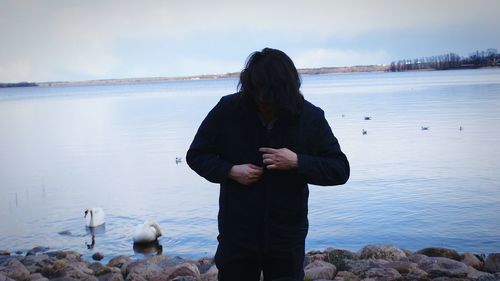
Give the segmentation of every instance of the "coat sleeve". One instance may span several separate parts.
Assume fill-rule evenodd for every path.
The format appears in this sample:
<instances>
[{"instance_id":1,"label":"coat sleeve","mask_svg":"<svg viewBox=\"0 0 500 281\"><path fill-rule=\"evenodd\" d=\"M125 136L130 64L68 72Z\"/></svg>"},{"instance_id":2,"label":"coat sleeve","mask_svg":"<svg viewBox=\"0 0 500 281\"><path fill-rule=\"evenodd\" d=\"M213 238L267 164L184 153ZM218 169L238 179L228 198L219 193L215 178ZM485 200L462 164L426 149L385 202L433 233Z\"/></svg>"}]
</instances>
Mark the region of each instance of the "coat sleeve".
<instances>
[{"instance_id":1,"label":"coat sleeve","mask_svg":"<svg viewBox=\"0 0 500 281\"><path fill-rule=\"evenodd\" d=\"M217 139L222 126L221 122L222 122L223 101L222 100L211 110L201 124L187 153L186 158L188 164L192 170L209 181L215 183L221 183L226 181L229 171L233 165L233 164L221 158L218 152Z\"/></svg>"},{"instance_id":2,"label":"coat sleeve","mask_svg":"<svg viewBox=\"0 0 500 281\"><path fill-rule=\"evenodd\" d=\"M315 133L311 136L313 146L310 154L298 153L298 174L304 178L307 183L324 186L331 185L340 185L346 183L350 175L350 167L346 155L341 151L340 146L329 125L324 116L324 112L321 110L321 115L315 126L312 126Z\"/></svg>"}]
</instances>

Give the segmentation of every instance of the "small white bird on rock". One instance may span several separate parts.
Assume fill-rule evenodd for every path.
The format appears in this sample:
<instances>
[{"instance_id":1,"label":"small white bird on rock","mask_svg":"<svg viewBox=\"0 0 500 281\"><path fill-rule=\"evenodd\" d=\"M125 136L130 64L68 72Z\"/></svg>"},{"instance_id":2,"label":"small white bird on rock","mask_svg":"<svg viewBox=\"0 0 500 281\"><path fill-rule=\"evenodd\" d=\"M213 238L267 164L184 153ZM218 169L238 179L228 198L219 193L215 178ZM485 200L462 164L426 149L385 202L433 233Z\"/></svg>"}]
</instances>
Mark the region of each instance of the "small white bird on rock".
<instances>
[{"instance_id":1,"label":"small white bird on rock","mask_svg":"<svg viewBox=\"0 0 500 281\"><path fill-rule=\"evenodd\" d=\"M133 239L134 243L148 243L156 241L158 237L162 235L159 225L154 221L149 219L142 224L137 225L134 234Z\"/></svg>"},{"instance_id":2,"label":"small white bird on rock","mask_svg":"<svg viewBox=\"0 0 500 281\"><path fill-rule=\"evenodd\" d=\"M103 210L104 209L95 207L93 208L86 208L84 217L86 218L86 226L89 227L93 228L104 224L105 222L105 215Z\"/></svg>"}]
</instances>

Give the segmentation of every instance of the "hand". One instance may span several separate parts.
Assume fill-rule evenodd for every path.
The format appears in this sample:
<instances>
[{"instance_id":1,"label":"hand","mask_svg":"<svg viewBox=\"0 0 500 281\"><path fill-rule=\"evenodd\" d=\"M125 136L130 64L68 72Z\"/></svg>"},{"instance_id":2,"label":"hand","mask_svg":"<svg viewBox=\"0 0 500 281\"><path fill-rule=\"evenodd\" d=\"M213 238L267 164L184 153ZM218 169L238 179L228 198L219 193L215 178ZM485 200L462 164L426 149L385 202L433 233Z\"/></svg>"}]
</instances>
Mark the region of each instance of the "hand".
<instances>
[{"instance_id":1,"label":"hand","mask_svg":"<svg viewBox=\"0 0 500 281\"><path fill-rule=\"evenodd\" d=\"M260 167L252 164L243 164L241 165L234 165L230 170L228 176L231 179L236 181L241 184L245 185L249 185L259 180L259 179L263 172L263 168Z\"/></svg>"},{"instance_id":2,"label":"hand","mask_svg":"<svg viewBox=\"0 0 500 281\"><path fill-rule=\"evenodd\" d=\"M263 159L263 163L266 165L267 169L274 170L289 170L297 168L298 162L297 154L290 150L286 148L275 149L271 148L261 147L263 148L259 148L259 151L265 153L262 155Z\"/></svg>"}]
</instances>

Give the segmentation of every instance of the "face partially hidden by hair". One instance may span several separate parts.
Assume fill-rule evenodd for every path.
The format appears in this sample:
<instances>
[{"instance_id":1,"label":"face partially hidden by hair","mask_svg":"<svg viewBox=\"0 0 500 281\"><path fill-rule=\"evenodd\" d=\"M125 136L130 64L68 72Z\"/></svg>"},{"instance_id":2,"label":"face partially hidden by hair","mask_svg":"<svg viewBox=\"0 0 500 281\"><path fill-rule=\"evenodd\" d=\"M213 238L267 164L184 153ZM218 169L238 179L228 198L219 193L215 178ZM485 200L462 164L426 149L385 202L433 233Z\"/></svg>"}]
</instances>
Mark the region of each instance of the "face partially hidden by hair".
<instances>
[{"instance_id":1,"label":"face partially hidden by hair","mask_svg":"<svg viewBox=\"0 0 500 281\"><path fill-rule=\"evenodd\" d=\"M275 49L266 48L261 51L255 52L248 58L245 69L240 74L239 90L245 103L249 108L253 108L259 112L265 119L286 118L298 115L302 109L303 97L299 90L301 82L297 71L291 59L283 52Z\"/></svg>"},{"instance_id":2,"label":"face partially hidden by hair","mask_svg":"<svg viewBox=\"0 0 500 281\"><path fill-rule=\"evenodd\" d=\"M258 111L263 116L266 121L270 121L274 119L275 117L274 115L272 103L263 94L256 93L254 96L254 100Z\"/></svg>"}]
</instances>

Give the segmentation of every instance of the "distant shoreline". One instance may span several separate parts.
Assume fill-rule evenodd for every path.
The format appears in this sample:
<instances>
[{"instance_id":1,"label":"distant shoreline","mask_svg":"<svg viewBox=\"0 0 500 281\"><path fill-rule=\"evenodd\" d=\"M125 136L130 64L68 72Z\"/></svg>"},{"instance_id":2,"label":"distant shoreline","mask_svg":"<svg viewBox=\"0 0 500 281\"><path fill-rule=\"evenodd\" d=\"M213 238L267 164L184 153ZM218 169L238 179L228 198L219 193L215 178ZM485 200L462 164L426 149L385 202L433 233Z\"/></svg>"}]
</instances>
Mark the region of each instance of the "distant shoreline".
<instances>
[{"instance_id":1,"label":"distant shoreline","mask_svg":"<svg viewBox=\"0 0 500 281\"><path fill-rule=\"evenodd\" d=\"M230 73L212 74L206 74L191 76L167 77L154 77L132 78L108 79L104 79L77 81L63 81L39 82L0 83L0 88L25 87L56 87L79 86L90 86L113 85L139 84L152 83L160 83L172 81L185 81L208 80L235 78L237 78L240 72L228 72ZM333 74L352 73L375 72L390 72L390 65L366 65L362 66L336 67L307 68L299 69L298 70L301 75L314 75ZM500 67L479 67L475 68L455 68L449 70L471 69L500 68ZM425 71L437 71L436 69L429 68L429 69L407 70L404 72Z\"/></svg>"}]
</instances>

